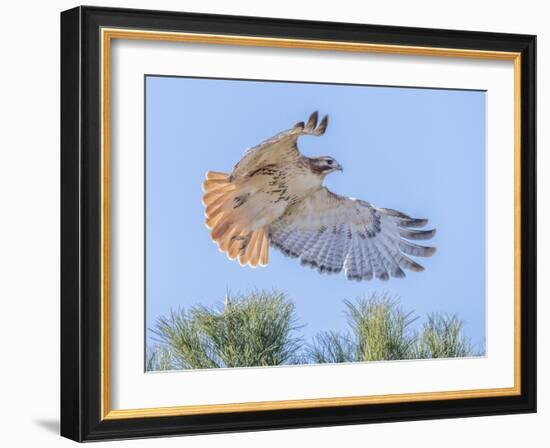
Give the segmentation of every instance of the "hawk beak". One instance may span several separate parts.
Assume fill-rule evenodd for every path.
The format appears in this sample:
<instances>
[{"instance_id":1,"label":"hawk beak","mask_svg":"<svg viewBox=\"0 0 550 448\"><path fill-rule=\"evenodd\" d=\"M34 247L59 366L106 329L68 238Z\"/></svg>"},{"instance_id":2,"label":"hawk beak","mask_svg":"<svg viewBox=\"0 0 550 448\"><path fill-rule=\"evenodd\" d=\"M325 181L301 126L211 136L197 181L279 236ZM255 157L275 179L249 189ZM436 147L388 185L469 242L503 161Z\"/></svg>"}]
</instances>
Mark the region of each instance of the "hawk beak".
<instances>
[{"instance_id":1,"label":"hawk beak","mask_svg":"<svg viewBox=\"0 0 550 448\"><path fill-rule=\"evenodd\" d=\"M343 168L339 163L336 168L336 170L343 172Z\"/></svg>"}]
</instances>

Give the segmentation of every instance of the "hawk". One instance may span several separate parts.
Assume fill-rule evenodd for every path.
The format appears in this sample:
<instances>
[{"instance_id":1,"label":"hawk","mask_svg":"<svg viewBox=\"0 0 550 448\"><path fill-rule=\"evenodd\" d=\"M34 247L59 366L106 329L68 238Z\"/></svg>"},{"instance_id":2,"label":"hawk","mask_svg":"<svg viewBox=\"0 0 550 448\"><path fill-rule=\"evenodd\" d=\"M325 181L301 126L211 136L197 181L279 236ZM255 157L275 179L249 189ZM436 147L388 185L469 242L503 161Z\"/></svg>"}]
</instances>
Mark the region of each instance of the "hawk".
<instances>
[{"instance_id":1,"label":"hawk","mask_svg":"<svg viewBox=\"0 0 550 448\"><path fill-rule=\"evenodd\" d=\"M338 273L343 271L347 279L360 281L374 279L386 280L390 277L405 277L404 269L417 272L425 269L408 256L427 257L435 253L435 248L423 246L411 241L432 239L436 229L417 230L427 224L427 219L417 219L395 210L377 207L363 200L338 195L323 186L324 178L330 173L344 170L332 156L307 157L300 153L297 143L299 137L305 135L320 136L325 133L329 121L326 115L318 125L318 115L315 111L306 123L300 122L290 129L279 133L247 151L229 174L209 171L203 184L206 223L212 239L231 260L237 259L241 265L264 266L268 264L269 247L273 246L288 257L299 258L302 264L315 268L321 273Z\"/></svg>"}]
</instances>

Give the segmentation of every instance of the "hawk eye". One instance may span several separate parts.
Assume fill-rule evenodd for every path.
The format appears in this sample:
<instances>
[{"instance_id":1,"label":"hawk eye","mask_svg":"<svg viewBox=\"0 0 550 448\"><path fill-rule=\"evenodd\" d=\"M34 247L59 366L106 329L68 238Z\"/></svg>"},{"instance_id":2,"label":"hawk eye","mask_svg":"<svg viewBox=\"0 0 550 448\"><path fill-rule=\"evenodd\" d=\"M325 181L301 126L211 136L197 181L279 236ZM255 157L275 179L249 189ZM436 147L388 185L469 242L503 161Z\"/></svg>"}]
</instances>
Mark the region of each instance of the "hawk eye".
<instances>
[{"instance_id":1,"label":"hawk eye","mask_svg":"<svg viewBox=\"0 0 550 448\"><path fill-rule=\"evenodd\" d=\"M326 162L330 165L334 164L333 163L333 160L329 160Z\"/></svg>"}]
</instances>

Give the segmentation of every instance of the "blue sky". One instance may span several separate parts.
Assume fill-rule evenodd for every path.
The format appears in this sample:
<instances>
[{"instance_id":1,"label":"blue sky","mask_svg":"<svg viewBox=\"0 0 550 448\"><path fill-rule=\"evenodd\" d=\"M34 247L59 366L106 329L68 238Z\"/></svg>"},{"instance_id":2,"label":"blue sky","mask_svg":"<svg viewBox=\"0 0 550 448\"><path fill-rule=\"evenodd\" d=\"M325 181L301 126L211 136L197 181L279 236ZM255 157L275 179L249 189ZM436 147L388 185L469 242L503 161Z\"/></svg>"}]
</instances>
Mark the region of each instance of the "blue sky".
<instances>
[{"instance_id":1,"label":"blue sky","mask_svg":"<svg viewBox=\"0 0 550 448\"><path fill-rule=\"evenodd\" d=\"M464 331L479 351L484 347L485 327L485 92L429 89L201 79L147 76L146 81L146 326L151 329L158 317L180 307L187 308L196 304L213 305L223 300L227 290L237 293L255 289L281 288L294 300L303 333L307 339L324 330L347 330L342 300L384 291L399 297L404 310L414 310L422 323L426 314L436 312L456 313L465 323ZM300 121L305 121L314 109L331 117L327 131L323 137L302 136L298 144L305 155L331 155L344 167L344 172L331 174L324 183L334 192L366 200L380 207L394 208L415 217L428 218L438 232L433 240L438 249L433 258L417 259L427 269L421 273L409 273L405 279L377 280L359 283L346 280L343 275L322 275L271 249L269 266L259 269L250 269L226 258L211 241L204 220L201 184L207 170L229 172L247 148Z\"/></svg>"}]
</instances>

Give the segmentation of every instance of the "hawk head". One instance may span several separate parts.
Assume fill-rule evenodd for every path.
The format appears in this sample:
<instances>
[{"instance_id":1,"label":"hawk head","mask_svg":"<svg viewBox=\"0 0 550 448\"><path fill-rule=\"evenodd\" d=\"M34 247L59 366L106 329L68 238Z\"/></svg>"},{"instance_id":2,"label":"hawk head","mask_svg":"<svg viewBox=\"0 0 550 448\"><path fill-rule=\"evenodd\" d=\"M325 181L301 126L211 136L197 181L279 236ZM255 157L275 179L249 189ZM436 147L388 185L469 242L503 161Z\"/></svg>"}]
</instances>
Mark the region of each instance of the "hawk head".
<instances>
[{"instance_id":1,"label":"hawk head","mask_svg":"<svg viewBox=\"0 0 550 448\"><path fill-rule=\"evenodd\" d=\"M329 156L320 156L322 157L309 158L311 170L315 173L324 176L332 172L337 171L343 171L342 166L333 158Z\"/></svg>"}]
</instances>

